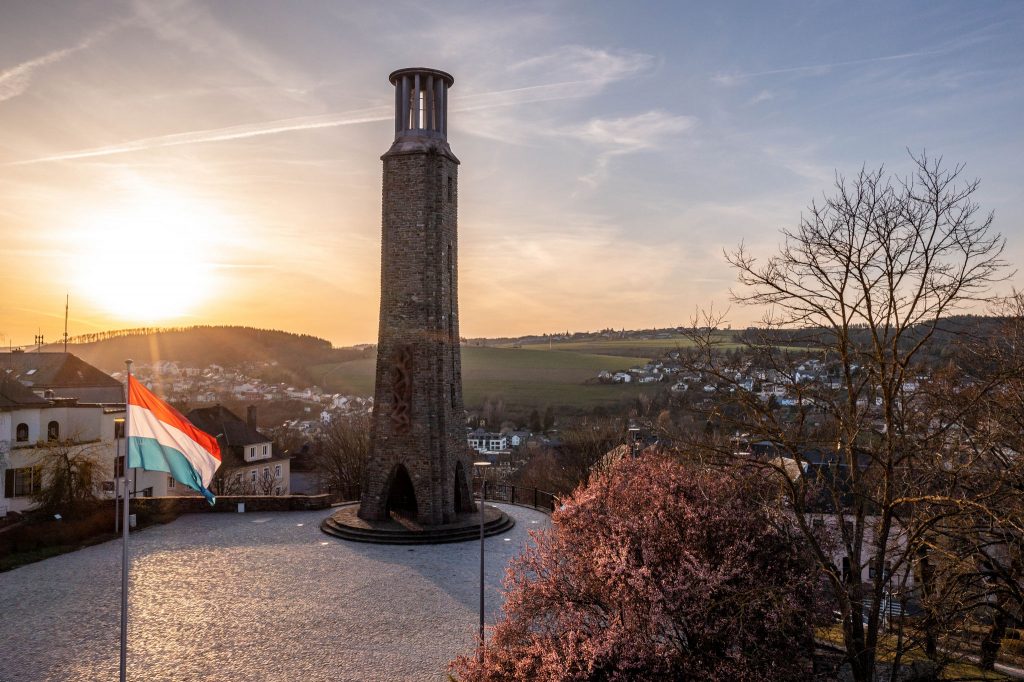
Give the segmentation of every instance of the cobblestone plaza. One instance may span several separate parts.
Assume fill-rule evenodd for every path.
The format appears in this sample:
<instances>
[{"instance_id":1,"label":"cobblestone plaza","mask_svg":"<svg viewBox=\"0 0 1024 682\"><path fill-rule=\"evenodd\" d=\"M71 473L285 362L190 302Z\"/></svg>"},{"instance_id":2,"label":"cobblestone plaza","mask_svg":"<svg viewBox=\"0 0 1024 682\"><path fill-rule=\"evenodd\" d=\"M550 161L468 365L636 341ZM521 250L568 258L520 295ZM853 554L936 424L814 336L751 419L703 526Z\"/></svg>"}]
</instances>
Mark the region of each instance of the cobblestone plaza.
<instances>
[{"instance_id":1,"label":"cobblestone plaza","mask_svg":"<svg viewBox=\"0 0 1024 682\"><path fill-rule=\"evenodd\" d=\"M132 536L131 595L128 665L129 680L444 680L450 659L473 648L478 626L479 542L411 547L352 543L326 536L317 528L329 511L305 512L186 515L169 524L146 529ZM0 681L117 679L121 542L112 541L0 574L4 617L0 622ZM548 516L522 507L498 505L517 520L510 532L487 539L487 620L492 624L499 611L500 584L507 562L529 542L528 531L548 526Z\"/></svg>"}]
</instances>

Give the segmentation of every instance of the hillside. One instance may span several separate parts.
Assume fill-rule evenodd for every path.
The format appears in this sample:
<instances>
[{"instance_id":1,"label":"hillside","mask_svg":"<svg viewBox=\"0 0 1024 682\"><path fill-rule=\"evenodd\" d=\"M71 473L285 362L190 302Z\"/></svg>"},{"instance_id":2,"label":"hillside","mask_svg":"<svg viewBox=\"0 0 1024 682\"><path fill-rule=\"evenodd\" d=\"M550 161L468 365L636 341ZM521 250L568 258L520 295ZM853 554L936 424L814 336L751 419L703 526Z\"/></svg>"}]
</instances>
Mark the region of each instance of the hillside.
<instances>
[{"instance_id":1,"label":"hillside","mask_svg":"<svg viewBox=\"0 0 1024 682\"><path fill-rule=\"evenodd\" d=\"M109 372L123 369L125 359L130 358L139 363L150 363L161 360L176 361L191 366L204 367L213 364L230 367L274 362L281 381L292 381L310 378L305 369L312 365L358 359L363 356L363 351L352 349L334 349L326 339L280 331L233 326L198 326L185 329L133 330L76 338L68 346L68 351ZM52 345L47 350L62 350L58 346Z\"/></svg>"},{"instance_id":2,"label":"hillside","mask_svg":"<svg viewBox=\"0 0 1024 682\"><path fill-rule=\"evenodd\" d=\"M649 361L646 356L628 357L558 350L539 350L467 346L461 350L464 397L467 408L476 408L488 399L501 399L510 410L552 405L584 409L623 402L634 398L641 393L652 393L662 389L659 385L633 386L592 383L599 370L625 369ZM326 390L372 396L376 358L375 353L370 357L354 361L321 365L310 369L315 381Z\"/></svg>"}]
</instances>

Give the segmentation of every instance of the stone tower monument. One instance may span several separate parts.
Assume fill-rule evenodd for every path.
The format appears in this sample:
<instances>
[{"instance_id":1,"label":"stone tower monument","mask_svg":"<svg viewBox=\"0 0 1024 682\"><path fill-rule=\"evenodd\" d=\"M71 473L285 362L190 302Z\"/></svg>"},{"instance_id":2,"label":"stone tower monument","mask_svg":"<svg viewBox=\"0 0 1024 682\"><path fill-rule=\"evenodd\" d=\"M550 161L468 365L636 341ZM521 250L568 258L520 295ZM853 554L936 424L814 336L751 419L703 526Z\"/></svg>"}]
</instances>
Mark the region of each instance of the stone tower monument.
<instances>
[{"instance_id":1,"label":"stone tower monument","mask_svg":"<svg viewBox=\"0 0 1024 682\"><path fill-rule=\"evenodd\" d=\"M459 163L447 143L447 94L455 79L445 72L423 68L398 69L388 77L395 88L395 139L390 149L383 156L383 189L380 317L370 455L364 475L358 517L370 521L385 520L393 511L426 525L451 524L458 513L475 510L469 483L471 461L465 438L459 343L457 283L457 171Z\"/></svg>"}]
</instances>

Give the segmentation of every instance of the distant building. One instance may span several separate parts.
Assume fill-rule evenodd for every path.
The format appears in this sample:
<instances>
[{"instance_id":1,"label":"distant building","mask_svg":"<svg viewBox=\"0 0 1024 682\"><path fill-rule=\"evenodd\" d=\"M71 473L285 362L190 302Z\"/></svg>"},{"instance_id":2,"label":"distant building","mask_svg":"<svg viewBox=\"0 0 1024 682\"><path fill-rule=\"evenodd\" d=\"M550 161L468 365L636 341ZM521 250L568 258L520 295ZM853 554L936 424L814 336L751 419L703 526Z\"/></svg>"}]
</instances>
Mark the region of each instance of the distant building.
<instances>
[{"instance_id":1,"label":"distant building","mask_svg":"<svg viewBox=\"0 0 1024 682\"><path fill-rule=\"evenodd\" d=\"M15 379L41 397L52 398L76 398L80 403L103 404L124 404L123 385L106 373L72 354L60 352L16 352L0 353L0 373Z\"/></svg>"},{"instance_id":2,"label":"distant building","mask_svg":"<svg viewBox=\"0 0 1024 682\"><path fill-rule=\"evenodd\" d=\"M509 447L508 437L504 434L488 432L481 428L479 428L467 434L467 442L470 447L482 454L491 454L508 451Z\"/></svg>"},{"instance_id":3,"label":"distant building","mask_svg":"<svg viewBox=\"0 0 1024 682\"><path fill-rule=\"evenodd\" d=\"M249 406L245 421L223 406L217 405L213 407L193 409L186 416L196 427L217 438L221 448L222 464L215 477L214 492L218 494L284 495L290 492L290 457L274 452L272 440L256 429L256 406Z\"/></svg>"},{"instance_id":4,"label":"distant building","mask_svg":"<svg viewBox=\"0 0 1024 682\"><path fill-rule=\"evenodd\" d=\"M30 389L8 375L0 377L0 477L4 483L0 500L0 517L9 512L25 512L34 506L33 496L45 483L42 464L51 447L67 447L71 453L86 453L97 465L98 495L113 497L115 467L115 419L124 416L123 406L113 408L94 404L83 404L72 398L43 399Z\"/></svg>"},{"instance_id":5,"label":"distant building","mask_svg":"<svg viewBox=\"0 0 1024 682\"><path fill-rule=\"evenodd\" d=\"M526 444L527 440L531 437L531 433L527 431L512 431L506 434L509 446L513 448L516 448Z\"/></svg>"}]
</instances>

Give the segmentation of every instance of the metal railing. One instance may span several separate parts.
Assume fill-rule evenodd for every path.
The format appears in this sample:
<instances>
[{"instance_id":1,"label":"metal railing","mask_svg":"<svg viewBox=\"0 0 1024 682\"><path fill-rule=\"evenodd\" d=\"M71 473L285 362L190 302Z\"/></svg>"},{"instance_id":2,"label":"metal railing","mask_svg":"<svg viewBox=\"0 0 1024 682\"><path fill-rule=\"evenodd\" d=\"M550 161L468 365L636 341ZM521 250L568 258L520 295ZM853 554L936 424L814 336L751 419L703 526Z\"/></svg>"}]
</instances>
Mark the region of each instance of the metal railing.
<instances>
[{"instance_id":1,"label":"metal railing","mask_svg":"<svg viewBox=\"0 0 1024 682\"><path fill-rule=\"evenodd\" d=\"M530 507L549 514L556 509L557 500L554 494L532 487L503 483L487 482L486 499L491 501L515 504ZM327 488L324 492L331 495L332 502L336 503L356 501L360 500L360 487L356 485L338 489ZM480 490L480 479L473 479L474 496L478 498Z\"/></svg>"},{"instance_id":2,"label":"metal railing","mask_svg":"<svg viewBox=\"0 0 1024 682\"><path fill-rule=\"evenodd\" d=\"M557 502L554 494L533 487L523 486L518 486L514 484L487 482L485 499L494 501L514 504L531 507L549 514L555 510ZM476 481L475 487L479 493L479 485Z\"/></svg>"}]
</instances>

